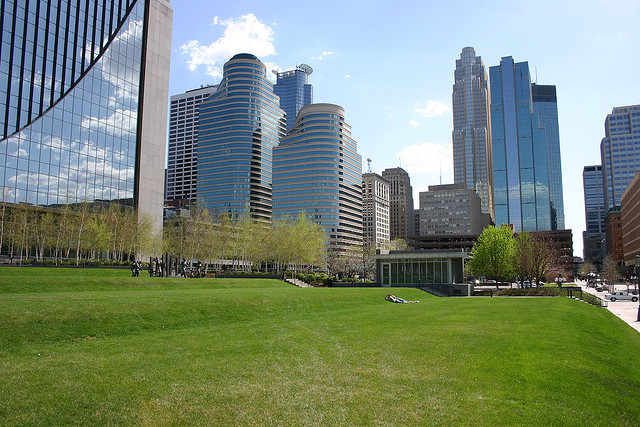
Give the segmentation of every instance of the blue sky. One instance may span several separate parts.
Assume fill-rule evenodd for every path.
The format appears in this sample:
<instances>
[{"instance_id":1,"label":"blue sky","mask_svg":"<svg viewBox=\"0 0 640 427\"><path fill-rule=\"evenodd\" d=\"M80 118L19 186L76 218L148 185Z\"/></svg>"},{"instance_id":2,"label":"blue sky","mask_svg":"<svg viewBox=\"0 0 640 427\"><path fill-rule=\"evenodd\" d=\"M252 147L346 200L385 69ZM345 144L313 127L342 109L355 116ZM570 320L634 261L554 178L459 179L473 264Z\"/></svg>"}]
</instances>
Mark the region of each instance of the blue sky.
<instances>
[{"instance_id":1,"label":"blue sky","mask_svg":"<svg viewBox=\"0 0 640 427\"><path fill-rule=\"evenodd\" d=\"M271 69L287 70L302 62L311 65L314 71L309 80L314 87L314 102L327 102L343 106L366 171L368 158L372 158L371 169L379 173L385 168L401 166L410 173L417 208L417 195L430 185L453 182L451 97L455 64L463 47L472 45L487 67L499 64L501 57L512 56L516 62L528 61L532 76L540 84L553 84L557 86L566 226L573 230L575 256L582 256L582 232L585 228L582 180L582 170L585 165L600 164L599 145L604 133L604 119L615 106L640 104L640 2L636 0L502 1L340 1L327 0L319 2L289 1L266 2L261 1L213 2L209 0L172 0L174 13L170 89L171 95L220 81L222 65L237 52L254 53Z\"/></svg>"}]
</instances>

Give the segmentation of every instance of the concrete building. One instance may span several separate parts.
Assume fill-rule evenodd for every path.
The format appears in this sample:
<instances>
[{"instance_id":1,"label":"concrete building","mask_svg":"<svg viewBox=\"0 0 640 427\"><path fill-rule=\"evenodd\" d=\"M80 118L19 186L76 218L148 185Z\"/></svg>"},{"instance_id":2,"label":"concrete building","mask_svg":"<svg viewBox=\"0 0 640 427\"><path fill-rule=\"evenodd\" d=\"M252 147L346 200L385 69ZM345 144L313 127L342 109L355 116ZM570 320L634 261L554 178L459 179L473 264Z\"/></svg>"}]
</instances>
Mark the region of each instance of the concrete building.
<instances>
[{"instance_id":1,"label":"concrete building","mask_svg":"<svg viewBox=\"0 0 640 427\"><path fill-rule=\"evenodd\" d=\"M217 90L217 86L207 86L188 91L184 93L171 96L169 130L168 164L166 184L166 200L175 207L187 206L196 200L197 190L197 163L199 119L199 105Z\"/></svg>"},{"instance_id":2,"label":"concrete building","mask_svg":"<svg viewBox=\"0 0 640 427\"><path fill-rule=\"evenodd\" d=\"M198 147L197 200L215 213L236 216L248 215L259 221L270 222L272 218L272 174L273 150L285 135L285 112L279 108L279 99L273 92L272 83L267 79L265 65L254 55L242 53L236 55L224 64L223 77L217 91L200 104Z\"/></svg>"},{"instance_id":3,"label":"concrete building","mask_svg":"<svg viewBox=\"0 0 640 427\"><path fill-rule=\"evenodd\" d=\"M619 206L609 209L605 222L606 228L606 237L607 255L611 255L615 261L617 265L622 265L624 258L622 223L621 210Z\"/></svg>"},{"instance_id":4,"label":"concrete building","mask_svg":"<svg viewBox=\"0 0 640 427\"><path fill-rule=\"evenodd\" d=\"M583 233L583 256L585 261L589 260L597 264L601 263L606 255L606 245L605 241L606 233L606 228L605 224L606 214L602 167L601 165L592 165L583 167L583 183L585 207L585 215L586 229Z\"/></svg>"},{"instance_id":5,"label":"concrete building","mask_svg":"<svg viewBox=\"0 0 640 427\"><path fill-rule=\"evenodd\" d=\"M363 231L364 243L366 247L379 249L388 247L390 241L389 216L390 195L389 184L386 180L376 173L367 173L362 175L362 203Z\"/></svg>"},{"instance_id":6,"label":"concrete building","mask_svg":"<svg viewBox=\"0 0 640 427\"><path fill-rule=\"evenodd\" d=\"M551 207L551 230L563 230L565 226L561 158L558 116L556 86L552 85L539 85L534 82L531 86L533 110L538 116L541 126L545 128L549 183L549 191Z\"/></svg>"},{"instance_id":7,"label":"concrete building","mask_svg":"<svg viewBox=\"0 0 640 427\"><path fill-rule=\"evenodd\" d=\"M607 115L605 122L605 136L601 142L601 162L603 170L603 174L605 201L607 210L620 205L622 195L640 167L640 105L615 107L611 114Z\"/></svg>"},{"instance_id":8,"label":"concrete building","mask_svg":"<svg viewBox=\"0 0 640 427\"><path fill-rule=\"evenodd\" d=\"M313 103L313 88L311 84L308 84L308 77L313 73L313 69L307 64L299 64L295 69L282 72L273 71L277 78L276 83L273 87L274 93L280 97L280 108L286 112L287 132L291 129L295 123L296 117L302 107Z\"/></svg>"},{"instance_id":9,"label":"concrete building","mask_svg":"<svg viewBox=\"0 0 640 427\"><path fill-rule=\"evenodd\" d=\"M42 0L25 1L7 0L2 3L2 22L0 66L0 196L4 202L56 207L84 202L136 207L140 214L148 217L156 231L161 231L163 199L172 10L168 0L108 0L93 2L53 2Z\"/></svg>"},{"instance_id":10,"label":"concrete building","mask_svg":"<svg viewBox=\"0 0 640 427\"><path fill-rule=\"evenodd\" d=\"M496 226L511 224L515 232L552 230L546 134L537 115L533 110L529 69L527 62L515 63L512 57L503 57L499 66L490 67L491 93L491 123L494 190L495 220Z\"/></svg>"},{"instance_id":11,"label":"concrete building","mask_svg":"<svg viewBox=\"0 0 640 427\"><path fill-rule=\"evenodd\" d=\"M428 191L419 193L420 213L420 236L441 235L479 235L483 230L481 203L480 197L472 190L467 188L462 184L449 184L429 186Z\"/></svg>"},{"instance_id":12,"label":"concrete building","mask_svg":"<svg viewBox=\"0 0 640 427\"><path fill-rule=\"evenodd\" d=\"M362 245L363 240L362 193L362 158L357 152L357 142L351 138L351 128L345 121L345 113L342 107L331 104L312 104L302 108L298 114L295 124L289 133L273 151L273 210L274 218L295 217L304 212L311 220L325 227L331 250L342 251L353 245Z\"/></svg>"},{"instance_id":13,"label":"concrete building","mask_svg":"<svg viewBox=\"0 0 640 427\"><path fill-rule=\"evenodd\" d=\"M625 265L638 265L640 254L640 170L635 176L621 197L621 210L622 236L624 260Z\"/></svg>"},{"instance_id":14,"label":"concrete building","mask_svg":"<svg viewBox=\"0 0 640 427\"><path fill-rule=\"evenodd\" d=\"M398 238L406 240L410 236L414 234L413 228L414 218L414 204L411 184L409 174L403 169L399 167L395 168L385 169L382 173L382 177L390 183L390 236L391 240Z\"/></svg>"},{"instance_id":15,"label":"concrete building","mask_svg":"<svg viewBox=\"0 0 640 427\"><path fill-rule=\"evenodd\" d=\"M493 176L490 115L490 93L487 72L480 56L476 56L473 47L466 47L461 51L460 59L456 60L452 100L453 112L453 131L452 136L454 164L454 182L475 191L481 199L482 212L487 213L494 217L493 202Z\"/></svg>"}]
</instances>

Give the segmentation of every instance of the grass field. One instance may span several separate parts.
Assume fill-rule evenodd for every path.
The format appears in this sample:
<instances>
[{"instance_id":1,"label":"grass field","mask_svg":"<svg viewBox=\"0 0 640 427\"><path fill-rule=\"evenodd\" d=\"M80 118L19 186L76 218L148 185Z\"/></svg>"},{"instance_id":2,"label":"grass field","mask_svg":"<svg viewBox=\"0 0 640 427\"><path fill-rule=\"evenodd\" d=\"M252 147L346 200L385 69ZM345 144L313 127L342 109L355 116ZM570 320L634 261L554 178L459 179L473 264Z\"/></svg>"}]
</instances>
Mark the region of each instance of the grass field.
<instances>
[{"instance_id":1,"label":"grass field","mask_svg":"<svg viewBox=\"0 0 640 427\"><path fill-rule=\"evenodd\" d=\"M297 288L275 280L130 278L127 270L12 268L0 268L0 425L132 425L232 424L321 425L638 425L640 418L640 334L605 310L565 298L438 298L414 289L393 289L396 296L423 301L419 304L393 304L384 300L387 288Z\"/></svg>"}]
</instances>

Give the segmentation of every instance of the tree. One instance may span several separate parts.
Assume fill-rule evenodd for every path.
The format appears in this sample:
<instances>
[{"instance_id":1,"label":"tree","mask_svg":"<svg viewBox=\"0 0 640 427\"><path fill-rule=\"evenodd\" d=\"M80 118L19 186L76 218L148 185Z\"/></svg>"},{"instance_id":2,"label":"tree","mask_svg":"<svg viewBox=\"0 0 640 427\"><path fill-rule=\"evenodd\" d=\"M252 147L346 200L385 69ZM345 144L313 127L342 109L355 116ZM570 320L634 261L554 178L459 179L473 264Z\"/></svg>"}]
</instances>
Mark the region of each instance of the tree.
<instances>
[{"instance_id":1,"label":"tree","mask_svg":"<svg viewBox=\"0 0 640 427\"><path fill-rule=\"evenodd\" d=\"M583 277L588 277L590 273L595 273L596 269L595 270L595 265L589 260L585 260L580 266L578 270L578 274Z\"/></svg>"},{"instance_id":2,"label":"tree","mask_svg":"<svg viewBox=\"0 0 640 427\"><path fill-rule=\"evenodd\" d=\"M469 263L472 273L477 276L486 276L496 278L504 277L509 278L513 276L513 263L515 247L515 243L512 229L506 225L502 225L497 228L492 226L485 228L474 245L471 252L472 258Z\"/></svg>"},{"instance_id":3,"label":"tree","mask_svg":"<svg viewBox=\"0 0 640 427\"><path fill-rule=\"evenodd\" d=\"M608 287L611 293L614 289L615 282L621 279L617 264L613 256L610 254L605 257L603 262L601 271L601 275L607 282Z\"/></svg>"},{"instance_id":4,"label":"tree","mask_svg":"<svg viewBox=\"0 0 640 427\"><path fill-rule=\"evenodd\" d=\"M514 252L514 273L522 280L530 280L535 279L539 281L545 278L551 264L552 258L551 250L545 240L539 237L535 237L530 233L525 231L518 234L515 239Z\"/></svg>"}]
</instances>

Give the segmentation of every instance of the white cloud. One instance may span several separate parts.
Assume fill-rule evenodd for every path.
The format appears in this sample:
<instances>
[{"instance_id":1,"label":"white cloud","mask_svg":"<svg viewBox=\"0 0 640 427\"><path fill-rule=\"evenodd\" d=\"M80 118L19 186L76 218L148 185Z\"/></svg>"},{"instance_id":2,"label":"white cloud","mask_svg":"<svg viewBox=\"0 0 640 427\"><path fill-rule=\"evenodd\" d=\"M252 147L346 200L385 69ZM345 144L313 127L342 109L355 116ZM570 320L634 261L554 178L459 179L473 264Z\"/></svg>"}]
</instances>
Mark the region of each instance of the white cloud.
<instances>
[{"instance_id":1,"label":"white cloud","mask_svg":"<svg viewBox=\"0 0 640 427\"><path fill-rule=\"evenodd\" d=\"M334 54L336 52L330 51L323 51L320 55L314 56L313 56L309 59L316 60L322 60L326 57Z\"/></svg>"},{"instance_id":2,"label":"white cloud","mask_svg":"<svg viewBox=\"0 0 640 427\"><path fill-rule=\"evenodd\" d=\"M415 120L409 120L409 124L411 127L415 127L419 126L419 122Z\"/></svg>"},{"instance_id":3,"label":"white cloud","mask_svg":"<svg viewBox=\"0 0 640 427\"><path fill-rule=\"evenodd\" d=\"M236 19L232 18L224 20L216 16L212 24L225 27L223 36L209 45L202 44L197 40L192 40L181 46L182 53L189 55L188 66L191 71L195 71L201 65L206 67L208 75L217 78L222 77L222 65L234 55L238 53L251 53L261 58L276 54L275 48L273 44L273 29L262 22L254 15L250 13Z\"/></svg>"},{"instance_id":4,"label":"white cloud","mask_svg":"<svg viewBox=\"0 0 640 427\"><path fill-rule=\"evenodd\" d=\"M343 77L346 79L352 78L351 77L351 75L348 74Z\"/></svg>"},{"instance_id":5,"label":"white cloud","mask_svg":"<svg viewBox=\"0 0 640 427\"><path fill-rule=\"evenodd\" d=\"M451 143L440 144L428 142L428 143L414 144L406 147L397 153L396 157L400 159L403 168L410 174L434 174L438 175L441 172L448 172L452 170L453 164L453 152Z\"/></svg>"},{"instance_id":6,"label":"white cloud","mask_svg":"<svg viewBox=\"0 0 640 427\"><path fill-rule=\"evenodd\" d=\"M438 101L433 100L429 100L424 104L417 104L413 110L426 118L439 117L450 111L450 107L446 103Z\"/></svg>"}]
</instances>

